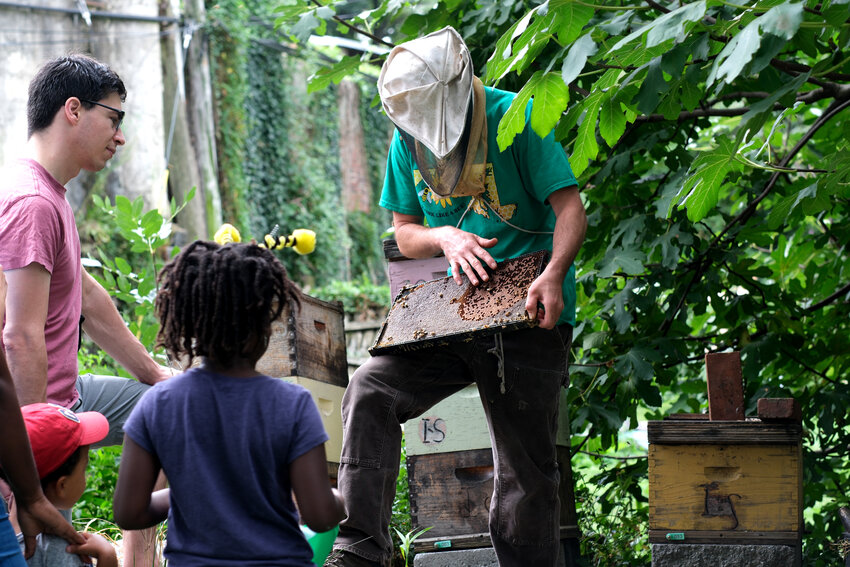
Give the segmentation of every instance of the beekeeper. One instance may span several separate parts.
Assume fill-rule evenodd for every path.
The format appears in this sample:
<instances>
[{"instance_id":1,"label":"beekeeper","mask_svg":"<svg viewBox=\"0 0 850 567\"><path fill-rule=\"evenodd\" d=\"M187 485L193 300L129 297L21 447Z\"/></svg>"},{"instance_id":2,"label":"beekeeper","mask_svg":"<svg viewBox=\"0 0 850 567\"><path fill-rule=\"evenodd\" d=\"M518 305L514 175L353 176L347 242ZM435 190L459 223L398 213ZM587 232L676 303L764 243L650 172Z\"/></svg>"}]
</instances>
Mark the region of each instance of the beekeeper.
<instances>
[{"instance_id":1,"label":"beekeeper","mask_svg":"<svg viewBox=\"0 0 850 567\"><path fill-rule=\"evenodd\" d=\"M434 404L474 382L478 388L491 433L495 475L494 490L489 511L489 532L501 567L554 566L558 558L559 530L558 470L555 446L560 389L568 383L568 357L575 320L575 259L585 235L587 217L565 151L550 133L543 139L528 126L532 102L525 108L526 125L508 148L500 152L496 140L499 123L516 94L484 86L474 74L468 48L456 30L449 27L395 47L388 56L377 83L384 111L397 128L390 146L380 206L392 211L398 249L408 258L425 258L444 253L457 284L464 273L474 286L487 281L497 262L537 250L550 250L552 259L528 289L526 309L538 326L415 351L373 357L354 373L343 400L344 439L338 484L349 509L325 566L387 566L392 552L389 525L400 460L401 423L421 415Z\"/></svg>"}]
</instances>

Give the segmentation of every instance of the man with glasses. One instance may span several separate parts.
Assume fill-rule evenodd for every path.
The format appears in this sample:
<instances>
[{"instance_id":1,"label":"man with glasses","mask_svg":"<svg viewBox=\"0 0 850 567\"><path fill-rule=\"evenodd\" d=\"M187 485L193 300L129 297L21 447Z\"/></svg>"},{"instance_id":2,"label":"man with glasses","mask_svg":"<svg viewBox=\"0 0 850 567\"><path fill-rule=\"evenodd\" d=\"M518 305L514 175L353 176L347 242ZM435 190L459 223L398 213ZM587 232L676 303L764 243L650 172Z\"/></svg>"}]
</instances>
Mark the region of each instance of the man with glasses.
<instances>
[{"instance_id":1,"label":"man with glasses","mask_svg":"<svg viewBox=\"0 0 850 567\"><path fill-rule=\"evenodd\" d=\"M51 402L79 412L98 411L110 421L110 433L100 445L120 445L123 440L123 424L139 397L152 385L167 378L171 374L152 359L146 349L128 329L107 292L82 268L80 242L72 208L66 199L65 185L83 169L94 172L103 169L126 139L120 127L125 112L120 108L127 92L121 78L106 65L86 55L73 54L48 61L30 82L28 97L28 138L24 157L6 164L0 176L0 264L4 265L8 289L0 346L4 348L20 404ZM81 330L134 376L136 380L110 376L78 375L77 358ZM131 557L141 558L146 539L153 540L152 535L125 534L125 565L132 565ZM152 564L151 558L134 564Z\"/></svg>"}]
</instances>

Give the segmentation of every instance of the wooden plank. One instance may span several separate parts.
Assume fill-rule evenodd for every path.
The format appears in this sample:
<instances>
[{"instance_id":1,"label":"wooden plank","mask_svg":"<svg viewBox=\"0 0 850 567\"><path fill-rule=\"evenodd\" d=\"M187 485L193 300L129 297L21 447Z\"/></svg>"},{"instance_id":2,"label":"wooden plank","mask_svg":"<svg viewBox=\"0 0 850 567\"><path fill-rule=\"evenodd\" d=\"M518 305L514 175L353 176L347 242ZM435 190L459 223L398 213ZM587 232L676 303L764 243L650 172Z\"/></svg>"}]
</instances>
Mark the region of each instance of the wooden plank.
<instances>
[{"instance_id":1,"label":"wooden plank","mask_svg":"<svg viewBox=\"0 0 850 567\"><path fill-rule=\"evenodd\" d=\"M668 420L680 420L701 421L705 421L709 420L708 414L704 413L678 413L676 414L672 414L663 418L663 419Z\"/></svg>"},{"instance_id":2,"label":"wooden plank","mask_svg":"<svg viewBox=\"0 0 850 567\"><path fill-rule=\"evenodd\" d=\"M414 286L426 282L446 277L449 265L443 256L424 259L408 259L389 262L387 267L390 287L391 298L396 298L401 290L407 286Z\"/></svg>"},{"instance_id":3,"label":"wooden plank","mask_svg":"<svg viewBox=\"0 0 850 567\"><path fill-rule=\"evenodd\" d=\"M292 376L301 376L344 387L348 381L348 373L344 327L344 314L341 302L327 302L304 294L299 310L288 306L281 318L272 323L272 333L267 351L257 364L258 371L275 377Z\"/></svg>"},{"instance_id":4,"label":"wooden plank","mask_svg":"<svg viewBox=\"0 0 850 567\"><path fill-rule=\"evenodd\" d=\"M796 531L788 532L768 532L746 531L737 532L719 531L697 531L693 530L676 532L649 529L649 543L680 544L725 544L748 545L801 545L801 533Z\"/></svg>"},{"instance_id":5,"label":"wooden plank","mask_svg":"<svg viewBox=\"0 0 850 567\"><path fill-rule=\"evenodd\" d=\"M401 253L398 247L396 239L384 239L382 242L383 250L385 258L389 261L405 260L409 259Z\"/></svg>"},{"instance_id":6,"label":"wooden plank","mask_svg":"<svg viewBox=\"0 0 850 567\"><path fill-rule=\"evenodd\" d=\"M447 261L442 253L432 258L420 259L412 259L405 256L398 250L397 242L393 239L384 239L383 244L384 255L387 260L388 277L390 284L391 299L394 299L405 286L411 286L428 281L445 277L449 266Z\"/></svg>"},{"instance_id":7,"label":"wooden plank","mask_svg":"<svg viewBox=\"0 0 850 567\"><path fill-rule=\"evenodd\" d=\"M800 532L802 528L802 445L667 445L649 444L649 507L650 529L668 532L679 532L689 530L723 532Z\"/></svg>"},{"instance_id":8,"label":"wooden plank","mask_svg":"<svg viewBox=\"0 0 850 567\"><path fill-rule=\"evenodd\" d=\"M485 533L467 534L449 537L423 537L417 538L413 544L414 550L418 553L433 551L439 551L469 549L473 549L487 547L491 547L492 544L489 533ZM580 529L575 525L560 527L560 540L580 538L581 534ZM430 530L425 534L431 534Z\"/></svg>"},{"instance_id":9,"label":"wooden plank","mask_svg":"<svg viewBox=\"0 0 850 567\"><path fill-rule=\"evenodd\" d=\"M729 353L710 353L705 356L708 392L709 412L710 420L745 420L744 408L743 385L740 356L740 352L731 352Z\"/></svg>"},{"instance_id":10,"label":"wooden plank","mask_svg":"<svg viewBox=\"0 0 850 567\"><path fill-rule=\"evenodd\" d=\"M418 538L413 545L415 552L419 553L431 551L442 551L451 550L474 549L491 547L492 543L488 532L483 533L467 534L451 536L425 538L425 537ZM429 534L434 530L430 530L425 534Z\"/></svg>"},{"instance_id":11,"label":"wooden plank","mask_svg":"<svg viewBox=\"0 0 850 567\"><path fill-rule=\"evenodd\" d=\"M740 422L735 421L721 422L682 420L664 420L647 422L648 440L650 444L684 445L719 444L755 445L766 444L798 444L802 438L802 425L794 423L766 423L756 420Z\"/></svg>"},{"instance_id":12,"label":"wooden plank","mask_svg":"<svg viewBox=\"0 0 850 567\"><path fill-rule=\"evenodd\" d=\"M388 262L403 261L411 259L402 254L399 250L396 239L383 239L382 244L384 255ZM441 251L435 258L440 258L444 257L444 255Z\"/></svg>"}]
</instances>

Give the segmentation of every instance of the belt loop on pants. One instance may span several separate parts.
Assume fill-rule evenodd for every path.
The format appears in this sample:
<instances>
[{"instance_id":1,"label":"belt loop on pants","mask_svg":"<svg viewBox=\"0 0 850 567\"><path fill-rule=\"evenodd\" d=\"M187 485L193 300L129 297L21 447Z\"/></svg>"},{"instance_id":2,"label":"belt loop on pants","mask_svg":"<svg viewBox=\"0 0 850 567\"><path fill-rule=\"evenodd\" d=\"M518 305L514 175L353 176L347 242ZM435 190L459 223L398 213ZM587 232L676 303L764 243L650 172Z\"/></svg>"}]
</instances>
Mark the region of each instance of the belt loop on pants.
<instances>
[{"instance_id":1,"label":"belt loop on pants","mask_svg":"<svg viewBox=\"0 0 850 567\"><path fill-rule=\"evenodd\" d=\"M493 354L498 359L498 376L501 380L500 387L500 391L502 394L506 394L503 346L502 333L497 333L495 336L495 343L493 348L486 351L490 354Z\"/></svg>"}]
</instances>

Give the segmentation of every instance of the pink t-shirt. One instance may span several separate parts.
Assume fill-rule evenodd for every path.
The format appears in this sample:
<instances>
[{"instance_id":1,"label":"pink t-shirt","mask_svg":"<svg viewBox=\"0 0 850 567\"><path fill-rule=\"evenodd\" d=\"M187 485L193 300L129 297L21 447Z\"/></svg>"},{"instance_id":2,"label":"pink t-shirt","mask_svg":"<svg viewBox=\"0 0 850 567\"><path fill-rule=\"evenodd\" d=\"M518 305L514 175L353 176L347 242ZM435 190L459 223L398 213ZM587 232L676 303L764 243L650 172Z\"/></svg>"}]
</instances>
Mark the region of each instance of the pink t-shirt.
<instances>
[{"instance_id":1,"label":"pink t-shirt","mask_svg":"<svg viewBox=\"0 0 850 567\"><path fill-rule=\"evenodd\" d=\"M39 164L33 160L21 159L8 164L0 174L0 263L5 271L23 268L35 262L43 266L51 275L45 335L48 361L47 401L69 407L79 398L75 386L78 373L77 356L82 295L81 250L79 237L72 208L65 197L66 189Z\"/></svg>"}]
</instances>

